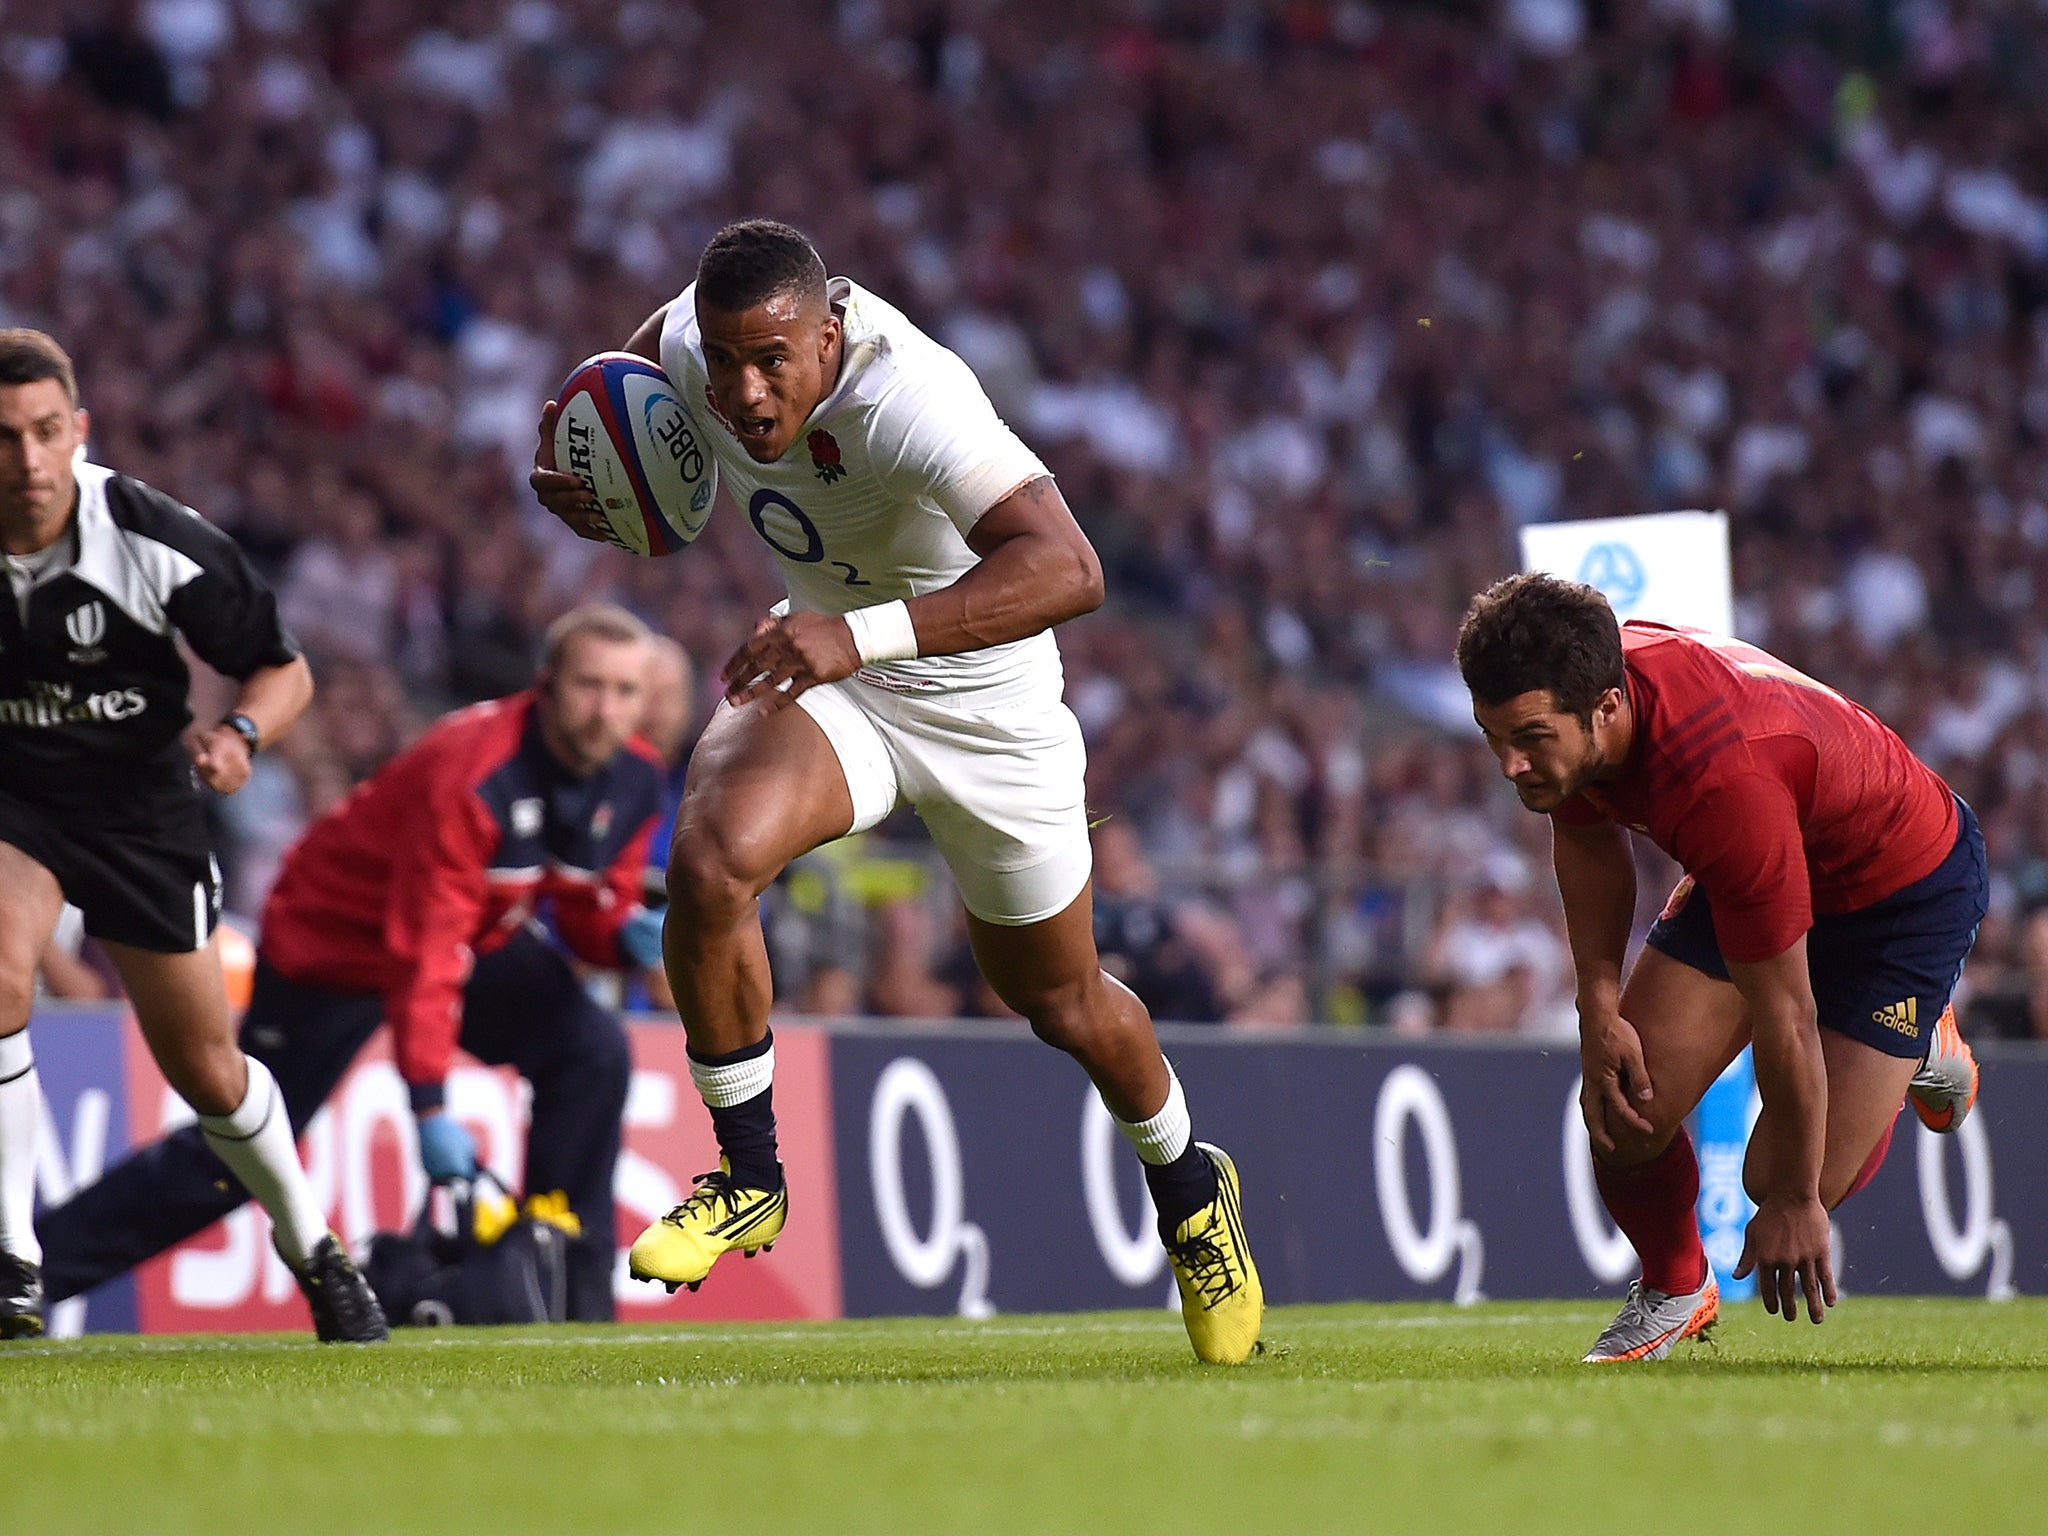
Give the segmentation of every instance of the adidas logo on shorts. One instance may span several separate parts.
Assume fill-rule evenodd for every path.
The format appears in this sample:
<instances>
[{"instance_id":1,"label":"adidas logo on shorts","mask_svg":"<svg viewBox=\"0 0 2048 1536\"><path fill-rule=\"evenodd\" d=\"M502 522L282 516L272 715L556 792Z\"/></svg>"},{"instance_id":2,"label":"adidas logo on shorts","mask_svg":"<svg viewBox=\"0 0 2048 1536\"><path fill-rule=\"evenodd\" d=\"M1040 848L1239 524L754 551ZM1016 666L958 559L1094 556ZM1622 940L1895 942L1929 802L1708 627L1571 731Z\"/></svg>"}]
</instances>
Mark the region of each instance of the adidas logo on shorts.
<instances>
[{"instance_id":1,"label":"adidas logo on shorts","mask_svg":"<svg viewBox=\"0 0 2048 1536\"><path fill-rule=\"evenodd\" d=\"M1917 1017L1917 998L1909 997L1903 1001L1882 1007L1873 1012L1872 1019L1876 1024L1895 1031L1910 1039L1917 1039L1919 1032Z\"/></svg>"}]
</instances>

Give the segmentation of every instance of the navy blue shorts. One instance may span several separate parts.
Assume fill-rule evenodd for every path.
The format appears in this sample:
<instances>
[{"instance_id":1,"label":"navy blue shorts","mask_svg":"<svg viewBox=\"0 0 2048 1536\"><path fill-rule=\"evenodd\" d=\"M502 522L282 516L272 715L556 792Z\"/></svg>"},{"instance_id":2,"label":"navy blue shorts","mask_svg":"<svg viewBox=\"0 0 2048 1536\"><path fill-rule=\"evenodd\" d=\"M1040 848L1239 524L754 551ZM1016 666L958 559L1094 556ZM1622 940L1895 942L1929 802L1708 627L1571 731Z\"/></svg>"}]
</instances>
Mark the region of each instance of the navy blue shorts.
<instances>
[{"instance_id":1,"label":"navy blue shorts","mask_svg":"<svg viewBox=\"0 0 2048 1536\"><path fill-rule=\"evenodd\" d=\"M1988 873L1982 833L1970 807L1958 797L1959 825L1954 848L1933 872L1890 896L1853 912L1817 917L1807 936L1809 969L1820 1024L1890 1055L1918 1059L1926 1054L1942 1011L1946 1008L1988 904ZM1648 934L1647 943L1666 955L1718 979L1730 979L1715 936L1710 903L1687 878Z\"/></svg>"}]
</instances>

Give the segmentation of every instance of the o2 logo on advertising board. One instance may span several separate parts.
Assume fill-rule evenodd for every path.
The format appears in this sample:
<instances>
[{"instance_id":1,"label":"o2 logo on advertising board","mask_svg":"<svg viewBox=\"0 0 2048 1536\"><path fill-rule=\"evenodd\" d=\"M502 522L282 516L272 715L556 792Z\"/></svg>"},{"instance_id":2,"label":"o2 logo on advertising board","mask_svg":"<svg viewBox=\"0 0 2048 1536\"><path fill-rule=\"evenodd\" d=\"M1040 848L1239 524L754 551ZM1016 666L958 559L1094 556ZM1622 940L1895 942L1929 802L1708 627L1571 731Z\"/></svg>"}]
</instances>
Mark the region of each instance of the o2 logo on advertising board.
<instances>
[{"instance_id":1,"label":"o2 logo on advertising board","mask_svg":"<svg viewBox=\"0 0 2048 1536\"><path fill-rule=\"evenodd\" d=\"M959 1140L947 1096L935 1073L923 1062L907 1055L890 1062L878 1079L869 1110L869 1182L885 1247L900 1276L921 1289L937 1289L959 1269L962 1279L956 1311L967 1318L988 1318L996 1311L988 1297L989 1245L982 1228L965 1220L964 1176ZM916 1118L930 1163L932 1209L927 1229L921 1233L911 1212L903 1175L902 1135L905 1118Z\"/></svg>"},{"instance_id":2,"label":"o2 logo on advertising board","mask_svg":"<svg viewBox=\"0 0 2048 1536\"><path fill-rule=\"evenodd\" d=\"M1989 1140L1981 1119L1972 1116L1951 1134L1936 1133L1921 1126L1917 1135L1916 1158L1920 1200L1931 1248L1941 1269L1951 1280L1967 1281L1981 1272L1985 1275L1987 1300L2010 1300L2018 1293L2013 1281L2014 1245L2010 1223L1993 1215L1993 1183ZM1955 1142L1962 1165L1965 1196L1963 1221L1957 1224L1949 1193L1946 1164L1946 1143Z\"/></svg>"},{"instance_id":3,"label":"o2 logo on advertising board","mask_svg":"<svg viewBox=\"0 0 2048 1536\"><path fill-rule=\"evenodd\" d=\"M1485 1300L1481 1285L1485 1246L1477 1224L1463 1215L1458 1150L1447 1105L1436 1081L1418 1065L1404 1064L1390 1072L1380 1088L1374 1112L1373 1149L1375 1187L1382 1223L1394 1258L1408 1278L1423 1284L1436 1283L1457 1266L1454 1300L1462 1306ZM1419 1132L1427 1173L1430 1206L1426 1225L1417 1223L1407 1187L1406 1134L1411 1125Z\"/></svg>"}]
</instances>

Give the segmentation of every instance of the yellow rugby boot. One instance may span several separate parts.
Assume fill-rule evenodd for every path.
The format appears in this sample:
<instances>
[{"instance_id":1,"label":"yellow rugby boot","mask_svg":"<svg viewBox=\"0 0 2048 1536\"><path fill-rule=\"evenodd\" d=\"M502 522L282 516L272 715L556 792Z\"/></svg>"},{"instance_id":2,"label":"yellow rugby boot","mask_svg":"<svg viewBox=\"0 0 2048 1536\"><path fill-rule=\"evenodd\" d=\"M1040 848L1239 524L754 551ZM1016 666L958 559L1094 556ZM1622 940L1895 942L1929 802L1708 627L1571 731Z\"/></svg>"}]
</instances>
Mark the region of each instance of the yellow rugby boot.
<instances>
[{"instance_id":1,"label":"yellow rugby boot","mask_svg":"<svg viewBox=\"0 0 2048 1536\"><path fill-rule=\"evenodd\" d=\"M1243 1364L1257 1348L1264 1310L1263 1290L1242 1223L1240 1182L1233 1162L1222 1150L1210 1144L1197 1143L1216 1171L1218 1190L1213 1200L1181 1224L1166 1247L1181 1296L1184 1322L1197 1357L1208 1363Z\"/></svg>"},{"instance_id":2,"label":"yellow rugby boot","mask_svg":"<svg viewBox=\"0 0 2048 1536\"><path fill-rule=\"evenodd\" d=\"M773 1191L736 1185L727 1160L721 1157L718 1169L695 1177L696 1188L689 1198L644 1230L630 1249L629 1272L634 1279L661 1281L671 1294L682 1285L695 1292L720 1256L737 1248L747 1256L770 1249L784 1227L787 1211L786 1185Z\"/></svg>"}]
</instances>

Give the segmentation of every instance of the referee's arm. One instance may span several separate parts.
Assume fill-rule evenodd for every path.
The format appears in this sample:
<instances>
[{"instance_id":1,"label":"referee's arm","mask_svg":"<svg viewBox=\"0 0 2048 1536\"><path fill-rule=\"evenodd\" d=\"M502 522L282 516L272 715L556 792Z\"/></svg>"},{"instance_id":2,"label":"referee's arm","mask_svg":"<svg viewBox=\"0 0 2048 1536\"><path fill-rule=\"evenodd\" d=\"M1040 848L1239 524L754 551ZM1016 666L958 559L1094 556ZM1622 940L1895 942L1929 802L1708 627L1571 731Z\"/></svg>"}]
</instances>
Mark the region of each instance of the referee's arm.
<instances>
[{"instance_id":1,"label":"referee's arm","mask_svg":"<svg viewBox=\"0 0 2048 1536\"><path fill-rule=\"evenodd\" d=\"M302 654L285 663L258 668L242 681L241 689L227 718L197 735L193 745L193 764L201 779L216 792L229 795L244 785L251 772L252 742L245 730L226 721L238 715L255 730L255 745L271 745L288 732L301 716L313 698L314 684L311 668Z\"/></svg>"}]
</instances>

